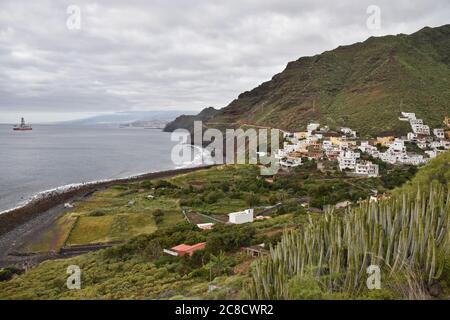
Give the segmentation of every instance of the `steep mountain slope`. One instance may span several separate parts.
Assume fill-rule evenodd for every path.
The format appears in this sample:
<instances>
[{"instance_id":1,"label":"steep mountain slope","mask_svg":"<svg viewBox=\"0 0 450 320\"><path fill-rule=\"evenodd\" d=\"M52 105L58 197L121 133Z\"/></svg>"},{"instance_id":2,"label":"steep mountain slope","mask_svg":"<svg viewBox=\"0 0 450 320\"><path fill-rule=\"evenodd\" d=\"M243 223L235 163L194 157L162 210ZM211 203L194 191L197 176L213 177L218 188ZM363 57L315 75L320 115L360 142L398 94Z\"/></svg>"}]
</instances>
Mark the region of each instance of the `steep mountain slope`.
<instances>
[{"instance_id":1,"label":"steep mountain slope","mask_svg":"<svg viewBox=\"0 0 450 320\"><path fill-rule=\"evenodd\" d=\"M209 107L202 110L199 114L195 115L182 115L178 117L174 120L167 124L163 131L168 132L172 132L178 129L185 129L189 131L193 131L194 125L194 121L207 121L217 114L219 111L213 107Z\"/></svg>"},{"instance_id":2,"label":"steep mountain slope","mask_svg":"<svg viewBox=\"0 0 450 320\"><path fill-rule=\"evenodd\" d=\"M246 124L270 126L291 130L302 130L308 121L315 120L334 126L349 126L364 134L377 134L388 131L405 132L409 128L408 124L398 121L398 111L407 111L416 112L425 122L433 127L440 127L444 116L450 114L450 24L435 28L427 27L411 35L372 37L363 42L337 48L312 57L304 57L289 63L284 71L251 91L243 93L211 119L210 123Z\"/></svg>"}]
</instances>

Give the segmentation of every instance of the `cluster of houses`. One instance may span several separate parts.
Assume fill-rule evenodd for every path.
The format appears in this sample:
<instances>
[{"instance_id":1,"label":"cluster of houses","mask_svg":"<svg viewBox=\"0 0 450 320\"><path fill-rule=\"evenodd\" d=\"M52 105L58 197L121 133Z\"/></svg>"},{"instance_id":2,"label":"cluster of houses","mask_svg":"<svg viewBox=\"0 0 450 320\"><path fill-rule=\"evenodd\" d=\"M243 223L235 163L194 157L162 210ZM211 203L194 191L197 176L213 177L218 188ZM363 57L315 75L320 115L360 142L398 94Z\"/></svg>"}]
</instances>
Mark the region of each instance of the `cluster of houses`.
<instances>
[{"instance_id":1,"label":"cluster of houses","mask_svg":"<svg viewBox=\"0 0 450 320\"><path fill-rule=\"evenodd\" d=\"M310 123L305 132L283 132L285 140L283 147L275 155L282 167L296 167L302 165L302 159L306 158L318 161L325 159L338 162L338 166L341 171L346 171L356 175L370 177L378 176L379 172L378 165L369 161L361 160L361 151L383 161L392 164L420 165L435 157L440 153L450 149L450 132L438 127L431 132L430 126L424 124L423 120L416 117L415 113L401 112L400 121L409 121L412 132L408 133L406 137L385 136L370 140L358 140L357 132L347 127L340 128L339 132L330 130L328 126L322 126L318 123ZM406 143L415 144L419 148L423 150L422 154L407 151ZM443 122L450 129L450 118L446 117Z\"/></svg>"},{"instance_id":2,"label":"cluster of houses","mask_svg":"<svg viewBox=\"0 0 450 320\"><path fill-rule=\"evenodd\" d=\"M378 165L366 160L361 160L361 152L365 153L390 164L401 164L420 165L435 157L440 153L450 149L450 117L446 117L444 121L446 129L436 128L431 131L430 127L424 124L423 119L417 119L415 113L402 112L398 120L410 122L412 132L408 133L406 137L385 136L370 140L358 140L357 132L348 127L340 128L339 132L330 130L328 126L322 126L318 123L310 123L305 132L297 132L293 133L283 132L285 140L283 147L275 155L282 167L294 167L302 165L302 158L313 159L317 161L325 160L337 161L339 169L359 176L374 177L379 176L379 169ZM254 209L247 209L243 211L228 214L228 224L238 224L251 223L255 220L271 218L267 216L255 216ZM206 242L201 242L193 245L181 244L169 249L164 249L165 253L174 256L191 255L196 251L205 249ZM257 256L268 253L263 245L241 248L251 256ZM407 143L414 144L419 148L423 150L423 154L412 153L407 151ZM201 230L209 230L213 228L214 223L196 224ZM337 209L347 207L351 202L346 201L336 204ZM377 201L377 197L372 196L370 201Z\"/></svg>"},{"instance_id":3,"label":"cluster of houses","mask_svg":"<svg viewBox=\"0 0 450 320\"><path fill-rule=\"evenodd\" d=\"M279 150L275 156L282 167L294 167L302 165L302 158L313 159L317 161L325 159L338 162L340 170L350 171L357 175L373 177L378 175L378 166L369 161L360 160L360 153L356 152L358 139L356 131L346 127L340 128L339 132L330 130L328 126L322 126L318 123L312 123L307 126L307 132L298 132L292 133L284 132L285 141L282 149Z\"/></svg>"}]
</instances>

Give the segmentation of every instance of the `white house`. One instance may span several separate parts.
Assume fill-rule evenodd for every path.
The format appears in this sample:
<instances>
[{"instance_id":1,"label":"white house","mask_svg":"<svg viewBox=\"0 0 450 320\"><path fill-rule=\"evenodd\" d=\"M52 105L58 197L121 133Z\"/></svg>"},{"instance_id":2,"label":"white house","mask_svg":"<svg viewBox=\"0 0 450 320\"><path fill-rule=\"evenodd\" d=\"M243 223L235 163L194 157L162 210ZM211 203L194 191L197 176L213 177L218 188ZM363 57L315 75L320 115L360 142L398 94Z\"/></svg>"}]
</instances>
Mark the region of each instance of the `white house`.
<instances>
[{"instance_id":1,"label":"white house","mask_svg":"<svg viewBox=\"0 0 450 320\"><path fill-rule=\"evenodd\" d=\"M350 150L346 151L342 151L337 159L339 164L339 168L341 171L345 169L347 169L354 170L356 165L356 160L360 158L360 153L357 153Z\"/></svg>"},{"instance_id":2,"label":"white house","mask_svg":"<svg viewBox=\"0 0 450 320\"><path fill-rule=\"evenodd\" d=\"M421 155L414 154L410 155L405 154L401 157L398 157L398 162L405 164L416 165L418 165L426 163L426 159Z\"/></svg>"},{"instance_id":3,"label":"white house","mask_svg":"<svg viewBox=\"0 0 450 320\"><path fill-rule=\"evenodd\" d=\"M431 159L436 157L437 155L437 154L436 150L428 150L424 152L431 158Z\"/></svg>"},{"instance_id":4,"label":"white house","mask_svg":"<svg viewBox=\"0 0 450 320\"><path fill-rule=\"evenodd\" d=\"M430 129L428 125L418 124L411 125L411 126L414 133L418 134L429 135L430 135Z\"/></svg>"},{"instance_id":5,"label":"white house","mask_svg":"<svg viewBox=\"0 0 450 320\"><path fill-rule=\"evenodd\" d=\"M411 126L418 125L423 125L423 119L410 119L410 121L409 121Z\"/></svg>"},{"instance_id":6,"label":"white house","mask_svg":"<svg viewBox=\"0 0 450 320\"><path fill-rule=\"evenodd\" d=\"M442 146L443 146L445 150L450 150L450 141L446 140L443 140L442 142Z\"/></svg>"},{"instance_id":7,"label":"white house","mask_svg":"<svg viewBox=\"0 0 450 320\"><path fill-rule=\"evenodd\" d=\"M406 148L403 140L396 138L393 143L389 146L389 150L388 151L394 154L398 154L406 152Z\"/></svg>"},{"instance_id":8,"label":"white house","mask_svg":"<svg viewBox=\"0 0 450 320\"><path fill-rule=\"evenodd\" d=\"M332 150L333 146L333 145L330 140L324 140L322 143L322 147L324 151L327 151Z\"/></svg>"},{"instance_id":9,"label":"white house","mask_svg":"<svg viewBox=\"0 0 450 320\"><path fill-rule=\"evenodd\" d=\"M428 146L427 142L425 141L419 141L415 144L421 149L426 149Z\"/></svg>"},{"instance_id":10,"label":"white house","mask_svg":"<svg viewBox=\"0 0 450 320\"><path fill-rule=\"evenodd\" d=\"M431 141L429 145L431 149L440 148L444 146L444 145L443 141Z\"/></svg>"},{"instance_id":11,"label":"white house","mask_svg":"<svg viewBox=\"0 0 450 320\"><path fill-rule=\"evenodd\" d=\"M302 164L302 160L301 158L291 157L287 156L286 159L281 159L279 162L282 167L296 167L301 165Z\"/></svg>"},{"instance_id":12,"label":"white house","mask_svg":"<svg viewBox=\"0 0 450 320\"><path fill-rule=\"evenodd\" d=\"M320 124L318 123L311 123L307 125L307 130L310 134L313 131L317 130L320 126Z\"/></svg>"},{"instance_id":13,"label":"white house","mask_svg":"<svg viewBox=\"0 0 450 320\"><path fill-rule=\"evenodd\" d=\"M355 171L356 174L360 175L364 175L370 177L377 177L379 173L379 166L369 161L360 161L362 162L356 164Z\"/></svg>"},{"instance_id":14,"label":"white house","mask_svg":"<svg viewBox=\"0 0 450 320\"><path fill-rule=\"evenodd\" d=\"M415 113L401 112L402 117L407 118L409 120L416 119L416 117Z\"/></svg>"},{"instance_id":15,"label":"white house","mask_svg":"<svg viewBox=\"0 0 450 320\"><path fill-rule=\"evenodd\" d=\"M409 141L413 141L417 139L418 138L417 134L413 133L414 132L409 132L407 135L407 140Z\"/></svg>"},{"instance_id":16,"label":"white house","mask_svg":"<svg viewBox=\"0 0 450 320\"><path fill-rule=\"evenodd\" d=\"M433 132L436 137L440 139L444 139L445 137L445 133L443 129L434 129Z\"/></svg>"},{"instance_id":17,"label":"white house","mask_svg":"<svg viewBox=\"0 0 450 320\"><path fill-rule=\"evenodd\" d=\"M379 158L383 161L391 164L395 164L397 160L397 156L394 154L390 152L385 152L383 153L379 153Z\"/></svg>"},{"instance_id":18,"label":"white house","mask_svg":"<svg viewBox=\"0 0 450 320\"><path fill-rule=\"evenodd\" d=\"M356 138L357 134L356 135L356 131L352 130L353 129L346 127L344 127L340 129L341 132L347 135L349 135L354 138Z\"/></svg>"},{"instance_id":19,"label":"white house","mask_svg":"<svg viewBox=\"0 0 450 320\"><path fill-rule=\"evenodd\" d=\"M246 223L253 222L254 218L253 211L255 210L251 209L247 209L245 210L240 212L236 212L228 214L229 218L229 223L236 224L242 224Z\"/></svg>"}]
</instances>

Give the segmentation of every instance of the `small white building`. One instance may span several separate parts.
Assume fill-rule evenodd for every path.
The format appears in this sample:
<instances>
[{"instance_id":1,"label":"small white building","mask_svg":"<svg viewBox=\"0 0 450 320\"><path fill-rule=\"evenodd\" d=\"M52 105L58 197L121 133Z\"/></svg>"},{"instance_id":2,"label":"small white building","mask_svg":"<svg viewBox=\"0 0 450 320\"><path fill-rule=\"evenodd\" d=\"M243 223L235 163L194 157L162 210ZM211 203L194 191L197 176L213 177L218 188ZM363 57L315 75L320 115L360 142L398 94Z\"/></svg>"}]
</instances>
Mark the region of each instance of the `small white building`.
<instances>
[{"instance_id":1,"label":"small white building","mask_svg":"<svg viewBox=\"0 0 450 320\"><path fill-rule=\"evenodd\" d=\"M424 152L430 157L428 158L432 159L437 157L437 151L435 150L428 150Z\"/></svg>"},{"instance_id":2,"label":"small white building","mask_svg":"<svg viewBox=\"0 0 450 320\"><path fill-rule=\"evenodd\" d=\"M416 117L415 113L401 112L401 114L403 118L408 118L406 119L410 120L416 119Z\"/></svg>"},{"instance_id":3,"label":"small white building","mask_svg":"<svg viewBox=\"0 0 450 320\"><path fill-rule=\"evenodd\" d=\"M318 123L311 123L307 125L307 130L310 134L313 131L317 130L320 126L320 124Z\"/></svg>"},{"instance_id":4,"label":"small white building","mask_svg":"<svg viewBox=\"0 0 450 320\"><path fill-rule=\"evenodd\" d=\"M388 151L391 153L396 154L400 154L406 152L406 148L403 140L396 138L393 143L390 144Z\"/></svg>"},{"instance_id":5,"label":"small white building","mask_svg":"<svg viewBox=\"0 0 450 320\"><path fill-rule=\"evenodd\" d=\"M426 149L428 147L428 143L425 141L419 141L415 144L421 149Z\"/></svg>"},{"instance_id":6,"label":"small white building","mask_svg":"<svg viewBox=\"0 0 450 320\"><path fill-rule=\"evenodd\" d=\"M344 127L339 130L346 135L348 135L354 138L356 138L357 134L356 131L352 130L353 129L346 127Z\"/></svg>"},{"instance_id":7,"label":"small white building","mask_svg":"<svg viewBox=\"0 0 450 320\"><path fill-rule=\"evenodd\" d=\"M293 157L287 156L279 161L279 164L283 167L296 167L302 165L302 159L300 158Z\"/></svg>"},{"instance_id":8,"label":"small white building","mask_svg":"<svg viewBox=\"0 0 450 320\"><path fill-rule=\"evenodd\" d=\"M397 156L394 154L390 152L385 152L383 153L379 153L379 158L383 161L391 164L395 164L397 160Z\"/></svg>"},{"instance_id":9,"label":"small white building","mask_svg":"<svg viewBox=\"0 0 450 320\"><path fill-rule=\"evenodd\" d=\"M398 158L398 162L402 163L403 164L416 165L420 165L426 163L426 159L422 156L424 155L411 154L411 155L404 154L403 156Z\"/></svg>"},{"instance_id":10,"label":"small white building","mask_svg":"<svg viewBox=\"0 0 450 320\"><path fill-rule=\"evenodd\" d=\"M418 124L411 125L411 126L414 133L419 134L426 135L430 135L430 129L428 125Z\"/></svg>"},{"instance_id":11,"label":"small white building","mask_svg":"<svg viewBox=\"0 0 450 320\"><path fill-rule=\"evenodd\" d=\"M253 222L254 218L253 211L255 210L251 209L247 209L245 210L240 212L236 212L228 214L229 218L229 223L236 224L242 224L246 223Z\"/></svg>"},{"instance_id":12,"label":"small white building","mask_svg":"<svg viewBox=\"0 0 450 320\"><path fill-rule=\"evenodd\" d=\"M333 145L330 140L324 140L322 143L322 148L325 152L326 151L332 150L333 146Z\"/></svg>"},{"instance_id":13,"label":"small white building","mask_svg":"<svg viewBox=\"0 0 450 320\"><path fill-rule=\"evenodd\" d=\"M438 148L442 148L444 145L443 141L433 141L429 143L429 147L432 149Z\"/></svg>"},{"instance_id":14,"label":"small white building","mask_svg":"<svg viewBox=\"0 0 450 320\"><path fill-rule=\"evenodd\" d=\"M350 150L346 151L342 151L339 156L338 158L339 168L341 171L345 169L347 169L354 170L356 165L356 160L360 158L360 153L357 153Z\"/></svg>"},{"instance_id":15,"label":"small white building","mask_svg":"<svg viewBox=\"0 0 450 320\"><path fill-rule=\"evenodd\" d=\"M434 129L433 132L436 137L440 139L444 139L445 137L445 133L443 129L442 129L436 128L438 129Z\"/></svg>"},{"instance_id":16,"label":"small white building","mask_svg":"<svg viewBox=\"0 0 450 320\"><path fill-rule=\"evenodd\" d=\"M200 223L202 224L197 224L197 227L202 230L210 230L214 227L214 223Z\"/></svg>"},{"instance_id":17,"label":"small white building","mask_svg":"<svg viewBox=\"0 0 450 320\"><path fill-rule=\"evenodd\" d=\"M377 177L379 173L379 166L376 164L374 164L370 161L360 161L362 162L356 164L355 171L356 174L371 177Z\"/></svg>"},{"instance_id":18,"label":"small white building","mask_svg":"<svg viewBox=\"0 0 450 320\"><path fill-rule=\"evenodd\" d=\"M423 119L410 119L410 121L409 121L411 126L418 125L423 125Z\"/></svg>"},{"instance_id":19,"label":"small white building","mask_svg":"<svg viewBox=\"0 0 450 320\"><path fill-rule=\"evenodd\" d=\"M413 133L414 132L409 132L407 135L407 140L409 141L413 141L417 139L418 138L417 134Z\"/></svg>"}]
</instances>

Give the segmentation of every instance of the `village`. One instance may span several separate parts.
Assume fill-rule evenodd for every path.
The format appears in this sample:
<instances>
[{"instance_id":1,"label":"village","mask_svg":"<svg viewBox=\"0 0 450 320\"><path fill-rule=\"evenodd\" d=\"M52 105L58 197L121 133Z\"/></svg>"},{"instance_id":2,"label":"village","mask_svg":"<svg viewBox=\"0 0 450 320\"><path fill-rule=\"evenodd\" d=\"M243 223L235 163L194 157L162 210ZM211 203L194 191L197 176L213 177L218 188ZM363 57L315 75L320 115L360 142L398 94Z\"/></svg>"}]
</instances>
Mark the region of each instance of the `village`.
<instances>
[{"instance_id":1,"label":"village","mask_svg":"<svg viewBox=\"0 0 450 320\"><path fill-rule=\"evenodd\" d=\"M398 137L391 135L379 136L373 139L360 139L356 131L344 126L337 131L332 130L327 126L322 126L318 123L309 123L305 132L289 132L283 131L283 148L278 150L275 157L279 162L281 168L285 170L302 166L307 161L315 161L319 167L325 161L335 163L339 171L348 176L364 178L380 177L379 165L373 162L379 161L398 166L405 165L416 166L423 165L431 159L450 149L450 118L446 117L443 124L446 128L438 128L432 129L413 113L402 112L398 121L408 121L412 129L406 136ZM255 208L250 208L242 211L229 213L227 221L216 221L222 224L231 225L237 225L249 223L260 220L271 219L270 215L255 214ZM165 254L173 256L193 255L197 251L205 249L206 241L192 245L180 244L169 249L164 249ZM245 246L240 249L253 257L268 253L263 244L251 246ZM209 222L196 224L198 228L205 231L213 229L216 223ZM351 203L347 200L338 203L333 207L340 209L348 207ZM372 196L369 201L374 201L386 195ZM373 161L361 159L372 157ZM281 204L266 208L270 210Z\"/></svg>"},{"instance_id":2,"label":"village","mask_svg":"<svg viewBox=\"0 0 450 320\"><path fill-rule=\"evenodd\" d=\"M275 156L279 161L280 166L286 168L301 166L304 159L314 160L319 163L324 160L337 161L339 170L354 175L369 177L375 177L379 175L379 166L371 161L361 159L361 153L365 153L374 159L379 159L384 162L391 164L421 165L440 154L450 149L450 118L446 117L443 123L446 129L440 128L431 129L420 119L416 118L415 113L402 112L399 121L408 121L412 129L406 136L396 137L392 135L376 137L375 139L365 140L359 138L357 132L347 127L340 128L339 132L330 130L328 126L322 126L318 123L309 123L305 132L282 132L285 140L283 148L278 150ZM411 147L415 151L410 151Z\"/></svg>"}]
</instances>

